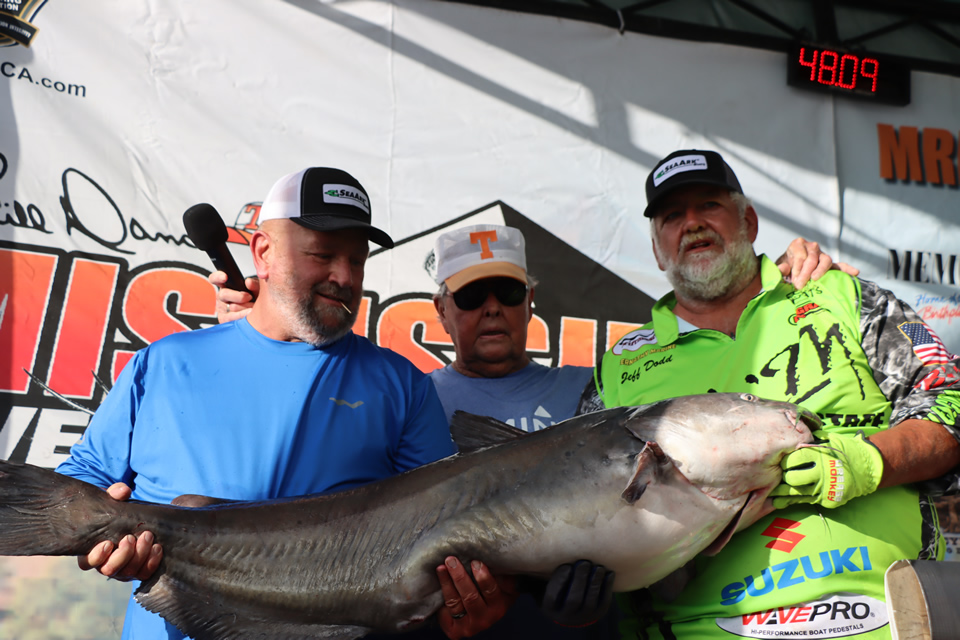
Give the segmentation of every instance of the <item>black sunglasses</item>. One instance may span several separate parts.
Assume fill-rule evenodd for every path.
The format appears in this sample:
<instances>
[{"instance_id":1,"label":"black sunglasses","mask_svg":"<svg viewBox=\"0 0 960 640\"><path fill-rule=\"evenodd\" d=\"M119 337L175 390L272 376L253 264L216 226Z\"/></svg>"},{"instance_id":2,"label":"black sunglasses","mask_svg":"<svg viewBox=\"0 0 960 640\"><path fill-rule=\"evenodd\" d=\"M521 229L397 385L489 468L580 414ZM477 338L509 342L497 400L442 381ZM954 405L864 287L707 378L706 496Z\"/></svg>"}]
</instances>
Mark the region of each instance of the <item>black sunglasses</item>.
<instances>
[{"instance_id":1,"label":"black sunglasses","mask_svg":"<svg viewBox=\"0 0 960 640\"><path fill-rule=\"evenodd\" d=\"M463 287L456 292L451 294L458 308L465 311L471 311L480 307L487 299L491 292L496 298L502 305L511 307L519 305L525 300L528 289L527 285L516 279L505 277L479 279Z\"/></svg>"}]
</instances>

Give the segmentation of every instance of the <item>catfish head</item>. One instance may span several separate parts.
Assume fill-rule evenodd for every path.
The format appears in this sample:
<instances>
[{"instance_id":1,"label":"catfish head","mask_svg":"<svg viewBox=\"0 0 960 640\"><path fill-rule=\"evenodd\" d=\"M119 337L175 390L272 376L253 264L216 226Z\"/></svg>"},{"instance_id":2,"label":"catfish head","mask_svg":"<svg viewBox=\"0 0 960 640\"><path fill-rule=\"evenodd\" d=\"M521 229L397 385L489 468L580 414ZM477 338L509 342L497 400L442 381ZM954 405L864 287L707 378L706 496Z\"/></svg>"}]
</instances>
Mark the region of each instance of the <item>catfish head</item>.
<instances>
[{"instance_id":1,"label":"catfish head","mask_svg":"<svg viewBox=\"0 0 960 640\"><path fill-rule=\"evenodd\" d=\"M707 551L718 552L733 533L752 524L772 510L765 500L769 493L781 480L781 461L785 455L812 441L811 431L818 429L821 421L815 414L797 405L785 402L765 400L750 394L718 393L675 398L639 407L625 425L635 436L656 446L656 454L664 456L681 478L715 501L739 505L727 529Z\"/></svg>"}]
</instances>

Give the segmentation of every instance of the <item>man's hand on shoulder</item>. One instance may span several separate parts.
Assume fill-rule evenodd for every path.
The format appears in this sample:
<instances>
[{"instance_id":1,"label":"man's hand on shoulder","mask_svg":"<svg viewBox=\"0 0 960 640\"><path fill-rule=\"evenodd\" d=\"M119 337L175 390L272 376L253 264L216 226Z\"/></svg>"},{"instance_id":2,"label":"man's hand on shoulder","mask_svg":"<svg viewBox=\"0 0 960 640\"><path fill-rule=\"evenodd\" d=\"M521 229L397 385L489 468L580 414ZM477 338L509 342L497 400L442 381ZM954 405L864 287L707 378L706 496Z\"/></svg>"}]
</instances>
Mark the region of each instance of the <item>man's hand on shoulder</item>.
<instances>
[{"instance_id":1,"label":"man's hand on shoulder","mask_svg":"<svg viewBox=\"0 0 960 640\"><path fill-rule=\"evenodd\" d=\"M845 263L834 263L831 257L827 254L822 252L817 242L808 241L800 236L790 243L786 252L775 262L783 275L785 281L792 283L797 290L801 289L811 280L819 280L829 269L837 269L851 276L857 276L860 270Z\"/></svg>"},{"instance_id":2,"label":"man's hand on shoulder","mask_svg":"<svg viewBox=\"0 0 960 640\"><path fill-rule=\"evenodd\" d=\"M162 559L162 547L154 542L154 534L149 531L145 531L136 536L129 534L120 540L116 547L110 540L97 544L86 556L78 556L78 566L84 571L95 569L104 576L122 581L139 580L146 580L156 571ZM112 499L123 501L128 500L131 494L131 488L123 483L115 483L106 490Z\"/></svg>"}]
</instances>

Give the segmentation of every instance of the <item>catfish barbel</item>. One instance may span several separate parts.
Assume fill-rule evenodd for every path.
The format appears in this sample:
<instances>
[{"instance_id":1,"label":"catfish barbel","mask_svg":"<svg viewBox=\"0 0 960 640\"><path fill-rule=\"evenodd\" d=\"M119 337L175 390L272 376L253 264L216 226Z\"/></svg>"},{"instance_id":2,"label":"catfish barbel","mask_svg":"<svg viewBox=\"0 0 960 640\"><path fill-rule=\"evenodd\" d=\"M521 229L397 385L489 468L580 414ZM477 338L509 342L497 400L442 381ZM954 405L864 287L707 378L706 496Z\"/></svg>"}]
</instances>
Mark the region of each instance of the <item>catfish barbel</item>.
<instances>
[{"instance_id":1,"label":"catfish barbel","mask_svg":"<svg viewBox=\"0 0 960 640\"><path fill-rule=\"evenodd\" d=\"M336 494L193 509L114 500L98 487L37 467L0 461L0 555L84 555L105 538L116 542L127 533L151 530L165 549L161 567L135 591L138 602L198 640L258 637L317 637L347 640L374 631L400 631L420 625L444 604L434 569L449 555L482 561L496 574L516 574L547 578L558 565L586 558L616 571L615 591L630 591L655 583L703 552L717 553L733 533L769 512L763 501L780 479L781 457L812 439L809 431L820 423L816 416L790 403L765 401L746 394L710 394L672 399L640 407L615 408L577 417L529 435L490 419L458 414L451 429L461 449L475 448L394 477Z\"/></svg>"}]
</instances>

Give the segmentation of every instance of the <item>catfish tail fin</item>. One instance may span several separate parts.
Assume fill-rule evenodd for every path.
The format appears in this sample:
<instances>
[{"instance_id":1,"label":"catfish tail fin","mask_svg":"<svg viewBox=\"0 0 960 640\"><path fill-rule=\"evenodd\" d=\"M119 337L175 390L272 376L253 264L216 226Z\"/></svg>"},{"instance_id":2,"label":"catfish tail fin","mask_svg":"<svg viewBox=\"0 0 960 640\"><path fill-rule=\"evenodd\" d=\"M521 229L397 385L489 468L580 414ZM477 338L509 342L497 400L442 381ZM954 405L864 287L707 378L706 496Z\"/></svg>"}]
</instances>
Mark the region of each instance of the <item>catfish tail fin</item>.
<instances>
[{"instance_id":1,"label":"catfish tail fin","mask_svg":"<svg viewBox=\"0 0 960 640\"><path fill-rule=\"evenodd\" d=\"M122 525L118 506L124 504L115 501L98 487L44 468L0 460L0 555L84 555L97 543L107 539L117 542Z\"/></svg>"}]
</instances>

